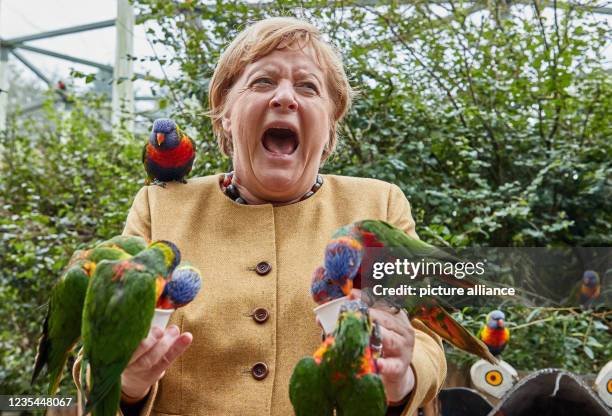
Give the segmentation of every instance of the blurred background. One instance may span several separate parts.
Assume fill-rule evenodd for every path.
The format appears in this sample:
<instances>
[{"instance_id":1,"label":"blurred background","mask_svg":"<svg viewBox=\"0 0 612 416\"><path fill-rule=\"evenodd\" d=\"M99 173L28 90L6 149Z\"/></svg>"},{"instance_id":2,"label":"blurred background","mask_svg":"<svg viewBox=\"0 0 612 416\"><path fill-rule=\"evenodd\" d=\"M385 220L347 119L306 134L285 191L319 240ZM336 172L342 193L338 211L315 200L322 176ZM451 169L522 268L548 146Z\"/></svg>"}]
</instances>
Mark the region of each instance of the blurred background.
<instances>
[{"instance_id":1,"label":"blurred background","mask_svg":"<svg viewBox=\"0 0 612 416\"><path fill-rule=\"evenodd\" d=\"M145 181L140 152L155 118L172 117L197 143L199 150L192 176L227 172L231 162L218 152L207 116L207 86L221 51L247 23L269 16L288 15L312 21L342 54L352 85L360 92L340 129L339 151L325 164L324 172L378 178L399 185L410 200L421 239L442 246L541 247L609 246L612 239L612 8L605 2L573 1L334 1L279 1L273 2L124 0L114 1L72 0L34 1L0 0L0 8L0 250L0 394L43 393L44 381L30 388L29 379L49 292L74 249L120 233L133 197ZM612 356L612 316L607 308L591 310L552 304L536 308L502 304L512 335L503 358L521 371L557 366L584 375L595 375ZM454 315L477 333L489 311L465 308ZM449 347L447 358L458 367L470 365L474 359ZM67 377L60 393L75 396Z\"/></svg>"}]
</instances>

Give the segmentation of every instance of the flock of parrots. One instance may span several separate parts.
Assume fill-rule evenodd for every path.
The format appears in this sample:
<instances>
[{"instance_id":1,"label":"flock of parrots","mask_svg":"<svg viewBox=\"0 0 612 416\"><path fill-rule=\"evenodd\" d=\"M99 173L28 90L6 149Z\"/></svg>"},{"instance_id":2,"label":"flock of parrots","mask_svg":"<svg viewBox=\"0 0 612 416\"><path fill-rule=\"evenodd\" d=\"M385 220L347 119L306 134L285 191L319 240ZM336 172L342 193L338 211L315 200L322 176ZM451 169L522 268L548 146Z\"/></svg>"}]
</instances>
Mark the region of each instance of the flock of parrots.
<instances>
[{"instance_id":1,"label":"flock of parrots","mask_svg":"<svg viewBox=\"0 0 612 416\"><path fill-rule=\"evenodd\" d=\"M201 289L200 271L187 263L182 263L179 248L170 241L145 242L141 237L118 236L88 249L75 252L51 293L32 377L33 384L45 366L49 377L48 394L54 394L58 389L68 358L80 340L82 344L81 381L84 411L99 416L114 416L119 408L121 389L121 375L138 345L148 334L155 308L176 309L192 301ZM386 410L385 392L376 365L377 351L371 344L377 332L377 324L370 319L367 305L358 298L343 303L334 332L326 335L321 345L314 354L299 361L290 380L289 395L297 416L356 415L384 415ZM324 262L313 274L311 290L314 301L319 305L344 296L350 299L354 281L360 278L365 249L393 247L398 256L421 258L448 259L448 254L425 243L382 221L365 220L339 228L325 249ZM505 327L503 311L491 311L477 338L455 321L438 300L433 298L405 297L399 305L407 311L411 319L418 319L451 344L493 363L509 341L509 330ZM193 165L196 151L194 142L170 119L159 119L154 122L152 132L143 149L143 162L147 175L146 183L163 186L170 181L184 182ZM590 270L585 276L579 290L582 304L590 302L599 295L599 276ZM447 277L446 283L468 287L477 283L473 280ZM388 299L392 303L398 306L398 299Z\"/></svg>"}]
</instances>

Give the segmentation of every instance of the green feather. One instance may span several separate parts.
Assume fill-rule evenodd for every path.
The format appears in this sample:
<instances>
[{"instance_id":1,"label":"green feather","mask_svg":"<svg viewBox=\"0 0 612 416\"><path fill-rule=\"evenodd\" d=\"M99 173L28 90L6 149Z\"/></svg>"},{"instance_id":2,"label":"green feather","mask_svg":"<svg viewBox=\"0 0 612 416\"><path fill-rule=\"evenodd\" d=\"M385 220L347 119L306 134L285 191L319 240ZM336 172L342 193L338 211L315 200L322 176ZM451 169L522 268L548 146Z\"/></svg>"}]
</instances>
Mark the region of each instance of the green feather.
<instances>
[{"instance_id":1,"label":"green feather","mask_svg":"<svg viewBox=\"0 0 612 416\"><path fill-rule=\"evenodd\" d=\"M80 334L82 309L89 278L79 263L65 271L52 291L47 312L43 327L43 333L39 342L38 352L32 378L32 384L46 364L50 379L48 390L49 395L55 394L58 388L68 356L79 338Z\"/></svg>"},{"instance_id":2,"label":"green feather","mask_svg":"<svg viewBox=\"0 0 612 416\"><path fill-rule=\"evenodd\" d=\"M147 245L145 241L142 237L136 236L116 236L96 246L98 247L110 246L119 248L131 255L135 255L146 249Z\"/></svg>"},{"instance_id":3,"label":"green feather","mask_svg":"<svg viewBox=\"0 0 612 416\"><path fill-rule=\"evenodd\" d=\"M98 246L88 252L86 256L86 259L93 262L97 264L99 262L103 260L122 260L127 259L131 257L131 255L122 249L117 247L107 246Z\"/></svg>"},{"instance_id":4,"label":"green feather","mask_svg":"<svg viewBox=\"0 0 612 416\"><path fill-rule=\"evenodd\" d=\"M86 411L93 411L94 416L113 416L118 409L120 398L121 374L138 345L147 335L154 312L156 300L156 279L160 276L166 276L174 258L167 258L168 253L163 244L156 243L129 260L115 261L101 261L91 279L85 302L82 329L84 356L91 367L91 380Z\"/></svg>"},{"instance_id":5,"label":"green feather","mask_svg":"<svg viewBox=\"0 0 612 416\"><path fill-rule=\"evenodd\" d=\"M329 387L326 388L327 381L319 370L319 367L312 357L304 357L297 364L290 380L290 386L289 395L295 409L296 416L333 416L333 404L330 398L325 394L329 392Z\"/></svg>"},{"instance_id":6,"label":"green feather","mask_svg":"<svg viewBox=\"0 0 612 416\"><path fill-rule=\"evenodd\" d=\"M372 327L366 307L359 301L349 302L347 309L342 310L334 333L325 341L323 349L314 354L321 360L318 365L316 359L308 357L301 360L295 368L290 381L290 398L297 416L324 415L331 415L330 408L335 408L337 415L352 416L383 416L386 410L386 399L381 379L376 373L363 373L363 361L367 353Z\"/></svg>"},{"instance_id":7,"label":"green feather","mask_svg":"<svg viewBox=\"0 0 612 416\"><path fill-rule=\"evenodd\" d=\"M383 384L381 378L376 375L368 374L360 378L353 380L350 387L340 390L337 398L338 408L337 416L383 415L386 413L386 397Z\"/></svg>"}]
</instances>

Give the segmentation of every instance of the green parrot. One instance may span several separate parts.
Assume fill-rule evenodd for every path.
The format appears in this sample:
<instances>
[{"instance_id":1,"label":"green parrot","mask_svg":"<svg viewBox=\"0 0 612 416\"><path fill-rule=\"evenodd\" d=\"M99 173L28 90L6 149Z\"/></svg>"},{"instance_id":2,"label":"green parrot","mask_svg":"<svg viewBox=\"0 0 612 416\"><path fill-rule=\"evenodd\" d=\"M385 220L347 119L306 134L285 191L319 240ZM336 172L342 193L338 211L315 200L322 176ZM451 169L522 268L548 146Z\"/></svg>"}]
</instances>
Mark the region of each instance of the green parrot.
<instances>
[{"instance_id":1,"label":"green parrot","mask_svg":"<svg viewBox=\"0 0 612 416\"><path fill-rule=\"evenodd\" d=\"M98 264L94 274L90 280L85 300L81 332L83 339L83 359L81 367L81 386L89 386L85 409L85 413L93 412L93 416L114 416L119 408L121 387L121 375L140 342L147 336L157 300L164 288L166 279L180 262L180 252L172 242L158 240L130 259L115 261L103 261ZM86 383L87 366L91 369L90 383Z\"/></svg>"},{"instance_id":2,"label":"green parrot","mask_svg":"<svg viewBox=\"0 0 612 416\"><path fill-rule=\"evenodd\" d=\"M42 334L40 339L31 382L33 384L45 365L50 376L48 395L56 394L69 355L80 338L83 306L89 281L96 267L96 263L103 260L124 260L132 256L119 248L107 247L97 247L90 250L79 250L74 253L66 269L52 290L46 316L44 321Z\"/></svg>"},{"instance_id":3,"label":"green parrot","mask_svg":"<svg viewBox=\"0 0 612 416\"><path fill-rule=\"evenodd\" d=\"M398 258L406 258L442 261L453 263L459 261L454 256L424 242L411 237L403 231L383 221L375 220L364 220L341 227L333 236L326 249L325 268L331 282L342 288L345 295L349 294L353 286L352 281L361 278L363 254L364 250L370 248L388 248L389 261ZM476 355L492 363L498 362L489 351L485 344L468 331L451 316L442 306L440 300L432 297L400 296L401 306L406 309L411 319L418 318L430 329L456 347ZM442 275L435 277L450 285L468 288L483 282L471 276L458 279L452 276ZM418 277L413 282L420 285L425 281ZM393 282L396 276L390 276L387 281ZM397 303L397 299L385 299L393 303ZM400 277L401 281L405 282L405 277ZM368 295L365 291L364 296Z\"/></svg>"},{"instance_id":4,"label":"green parrot","mask_svg":"<svg viewBox=\"0 0 612 416\"><path fill-rule=\"evenodd\" d=\"M382 381L378 374L374 355L370 343L371 336L375 336L376 328L370 320L367 306L359 300L353 300L342 305L337 325L333 333L325 338L321 346L312 357L305 357L298 362L290 379L289 394L296 416L333 416L335 411L337 416L383 416L386 411L386 398Z\"/></svg>"}]
</instances>

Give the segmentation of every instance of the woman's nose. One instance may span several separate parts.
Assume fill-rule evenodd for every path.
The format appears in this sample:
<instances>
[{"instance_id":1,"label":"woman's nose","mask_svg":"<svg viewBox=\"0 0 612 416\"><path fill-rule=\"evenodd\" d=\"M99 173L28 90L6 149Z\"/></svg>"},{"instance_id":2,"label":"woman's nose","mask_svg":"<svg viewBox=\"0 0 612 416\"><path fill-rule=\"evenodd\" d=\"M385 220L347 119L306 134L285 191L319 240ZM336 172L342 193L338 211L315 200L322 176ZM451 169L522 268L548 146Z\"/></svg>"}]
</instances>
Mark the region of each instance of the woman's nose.
<instances>
[{"instance_id":1,"label":"woman's nose","mask_svg":"<svg viewBox=\"0 0 612 416\"><path fill-rule=\"evenodd\" d=\"M299 108L297 102L295 99L294 93L292 85L281 83L276 90L270 102L270 108L283 111L295 111Z\"/></svg>"}]
</instances>

